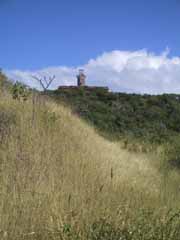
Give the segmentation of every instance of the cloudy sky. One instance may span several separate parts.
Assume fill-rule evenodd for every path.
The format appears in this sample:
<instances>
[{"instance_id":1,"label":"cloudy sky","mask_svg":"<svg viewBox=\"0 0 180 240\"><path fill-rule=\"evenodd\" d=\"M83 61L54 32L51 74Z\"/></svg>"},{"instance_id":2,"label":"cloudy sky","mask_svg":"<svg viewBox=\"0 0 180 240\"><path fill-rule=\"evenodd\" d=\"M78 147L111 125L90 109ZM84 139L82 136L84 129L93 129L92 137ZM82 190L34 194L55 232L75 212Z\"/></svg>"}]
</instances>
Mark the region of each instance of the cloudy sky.
<instances>
[{"instance_id":1,"label":"cloudy sky","mask_svg":"<svg viewBox=\"0 0 180 240\"><path fill-rule=\"evenodd\" d=\"M180 0L154 0L150 1L142 0L93 0L89 1L77 0L45 0L33 0L29 1L19 0L0 0L0 66L11 79L22 81L31 86L39 88L38 83L32 78L32 74L41 77L55 75L56 79L53 83L52 88L56 88L60 85L76 85L76 75L79 68L84 68L87 75L87 85L108 86L111 90L116 91L146 93L154 94L168 92L180 93L180 44L180 33L179 29L180 13Z\"/></svg>"}]
</instances>

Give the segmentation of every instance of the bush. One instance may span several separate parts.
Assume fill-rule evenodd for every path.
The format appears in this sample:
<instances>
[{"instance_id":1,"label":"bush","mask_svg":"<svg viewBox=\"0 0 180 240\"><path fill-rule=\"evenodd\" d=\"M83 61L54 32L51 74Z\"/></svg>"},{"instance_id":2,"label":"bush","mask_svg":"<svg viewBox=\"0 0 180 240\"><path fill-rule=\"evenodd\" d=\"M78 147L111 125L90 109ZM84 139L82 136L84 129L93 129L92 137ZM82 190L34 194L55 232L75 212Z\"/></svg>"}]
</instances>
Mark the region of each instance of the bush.
<instances>
[{"instance_id":1,"label":"bush","mask_svg":"<svg viewBox=\"0 0 180 240\"><path fill-rule=\"evenodd\" d=\"M19 82L16 82L12 87L12 95L13 99L19 100L20 102L20 100L25 101L28 99L29 93L29 92L26 86Z\"/></svg>"}]
</instances>

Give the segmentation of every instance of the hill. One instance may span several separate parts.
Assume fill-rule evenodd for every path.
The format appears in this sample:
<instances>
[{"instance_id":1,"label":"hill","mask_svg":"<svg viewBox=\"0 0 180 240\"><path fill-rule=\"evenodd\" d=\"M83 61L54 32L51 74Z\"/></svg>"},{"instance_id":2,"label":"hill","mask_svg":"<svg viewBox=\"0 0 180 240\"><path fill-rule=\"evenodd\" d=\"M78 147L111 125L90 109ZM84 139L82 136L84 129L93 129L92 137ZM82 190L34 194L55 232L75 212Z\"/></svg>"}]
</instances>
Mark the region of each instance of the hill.
<instances>
[{"instance_id":1,"label":"hill","mask_svg":"<svg viewBox=\"0 0 180 240\"><path fill-rule=\"evenodd\" d=\"M48 96L49 96L58 103L64 104L72 108L73 113L79 116L86 121L97 130L99 134L110 140L122 142L125 148L132 151L151 152L162 146L165 154L171 166L180 167L180 95L175 94L151 95L144 95L108 92L106 88L87 87L73 88L61 88L55 91L48 91Z\"/></svg>"},{"instance_id":2,"label":"hill","mask_svg":"<svg viewBox=\"0 0 180 240\"><path fill-rule=\"evenodd\" d=\"M103 88L94 88L82 87L80 88L61 88L55 91L49 91L49 95L54 97L54 99L64 102L71 106L73 111L96 127L103 134L110 137L119 139L120 138L129 136L129 137L145 141L156 142L160 143L166 141L169 136L173 136L180 133L180 95L171 94L157 95L158 96L131 94L109 92Z\"/></svg>"},{"instance_id":3,"label":"hill","mask_svg":"<svg viewBox=\"0 0 180 240\"><path fill-rule=\"evenodd\" d=\"M155 239L178 240L180 235L179 214L178 210L180 197L179 189L180 171L167 168L164 159L156 152L150 154L132 153L122 148L120 142L112 142L99 135L95 130L79 117L74 115L71 110L39 94L31 92L28 99L14 99L9 91L0 91L0 197L0 233L1 239L16 240L66 239L70 240L123 239L133 240L134 239L151 240Z\"/></svg>"}]
</instances>

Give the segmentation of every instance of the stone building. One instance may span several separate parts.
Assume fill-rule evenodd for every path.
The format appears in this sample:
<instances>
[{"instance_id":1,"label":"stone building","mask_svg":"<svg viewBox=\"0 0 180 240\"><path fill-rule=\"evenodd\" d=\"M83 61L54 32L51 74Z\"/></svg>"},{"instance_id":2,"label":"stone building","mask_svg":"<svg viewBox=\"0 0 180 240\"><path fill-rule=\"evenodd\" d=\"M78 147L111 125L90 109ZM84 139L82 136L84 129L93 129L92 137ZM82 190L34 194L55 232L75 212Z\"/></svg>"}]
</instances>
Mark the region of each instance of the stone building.
<instances>
[{"instance_id":1,"label":"stone building","mask_svg":"<svg viewBox=\"0 0 180 240\"><path fill-rule=\"evenodd\" d=\"M70 90L71 91L78 91L79 87L82 87L83 85L83 89L87 92L100 91L108 92L109 91L108 87L98 86L87 86L86 83L86 78L87 78L85 74L83 69L80 69L78 75L76 76L77 78L77 85L69 86L62 86L62 85L58 87L58 90L66 91Z\"/></svg>"},{"instance_id":2,"label":"stone building","mask_svg":"<svg viewBox=\"0 0 180 240\"><path fill-rule=\"evenodd\" d=\"M85 70L81 69L80 68L79 73L77 76L77 85L78 87L83 86L87 85L86 84L85 82L86 78L86 74L85 76L84 71Z\"/></svg>"}]
</instances>

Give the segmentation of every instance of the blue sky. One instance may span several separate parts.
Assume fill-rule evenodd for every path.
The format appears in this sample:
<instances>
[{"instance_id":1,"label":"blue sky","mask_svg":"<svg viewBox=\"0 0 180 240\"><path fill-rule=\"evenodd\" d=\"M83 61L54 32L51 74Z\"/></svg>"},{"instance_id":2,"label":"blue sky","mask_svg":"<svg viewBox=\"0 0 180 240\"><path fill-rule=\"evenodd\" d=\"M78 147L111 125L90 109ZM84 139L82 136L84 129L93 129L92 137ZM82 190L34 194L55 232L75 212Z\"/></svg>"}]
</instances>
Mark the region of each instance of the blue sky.
<instances>
[{"instance_id":1,"label":"blue sky","mask_svg":"<svg viewBox=\"0 0 180 240\"><path fill-rule=\"evenodd\" d=\"M179 28L180 16L180 0L174 0L90 0L11 0L0 0L0 54L1 52L0 64L3 68L14 69L38 69L43 67L62 65L74 66L85 63L91 58L93 58L105 51L109 51L118 49L131 51L145 48L156 53L160 53L168 46L171 50L171 54L176 55L180 55L180 32Z\"/></svg>"},{"instance_id":2,"label":"blue sky","mask_svg":"<svg viewBox=\"0 0 180 240\"><path fill-rule=\"evenodd\" d=\"M180 16L180 0L90 0L30 0L0 0L0 67L9 71L18 71L23 73L29 71L39 71L42 69L46 69L65 66L69 71L72 67L85 66L89 63L90 59L94 59L95 61L105 53L109 53L110 57L115 51L125 52L131 54L146 48L148 56L153 54L160 58L167 47L171 50L167 58L170 59L174 56L180 56L180 32L179 28ZM75 73L71 70L71 76ZM69 82L68 78L65 82ZM58 69L55 69L56 74Z\"/></svg>"}]
</instances>

